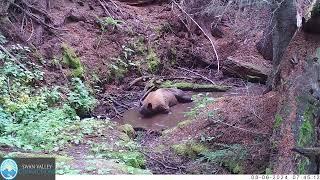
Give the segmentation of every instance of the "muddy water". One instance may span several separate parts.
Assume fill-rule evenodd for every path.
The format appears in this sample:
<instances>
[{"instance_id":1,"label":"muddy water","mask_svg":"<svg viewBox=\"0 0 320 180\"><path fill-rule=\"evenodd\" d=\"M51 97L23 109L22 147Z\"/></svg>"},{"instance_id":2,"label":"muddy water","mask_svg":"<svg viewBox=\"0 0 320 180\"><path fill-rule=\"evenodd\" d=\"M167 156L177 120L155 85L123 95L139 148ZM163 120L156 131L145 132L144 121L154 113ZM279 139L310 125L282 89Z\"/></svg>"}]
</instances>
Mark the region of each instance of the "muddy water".
<instances>
[{"instance_id":1,"label":"muddy water","mask_svg":"<svg viewBox=\"0 0 320 180\"><path fill-rule=\"evenodd\" d=\"M161 130L169 128L176 126L180 122L186 120L185 112L188 112L194 105L194 103L186 103L182 104L178 104L170 108L170 114L159 114L154 116L150 118L145 118L140 115L138 111L138 108L134 108L127 111L123 114L123 118L117 122L119 122L122 124L131 124L135 128L143 128L149 130ZM215 98L225 96L231 96L248 95L246 94L255 95L263 93L263 88L258 86L253 86L251 87L242 88L238 88L225 92L215 92L209 93L209 96ZM199 93L189 92L188 93L190 96Z\"/></svg>"},{"instance_id":2,"label":"muddy water","mask_svg":"<svg viewBox=\"0 0 320 180\"><path fill-rule=\"evenodd\" d=\"M184 115L184 113L188 111L191 106L192 108L193 104L194 103L188 103L184 104L179 104L170 108L171 112L168 114L159 114L155 116L148 118L143 118L139 113L137 108L126 111L123 115L122 123L127 123L133 125L133 127L138 127L146 129L159 130L165 129L176 126L178 123L186 119Z\"/></svg>"},{"instance_id":3,"label":"muddy water","mask_svg":"<svg viewBox=\"0 0 320 180\"><path fill-rule=\"evenodd\" d=\"M168 114L158 114L152 117L148 118L146 118L142 117L138 111L138 108L131 109L127 111L123 114L123 118L120 121L120 123L125 123L130 124L135 128L143 128L149 130L149 129L156 130L161 130L169 128L176 126L179 122L186 120L187 120L185 113L189 111L194 105L193 101L192 103L181 103L176 105L172 107L170 107L170 113ZM210 93L209 96L214 97L219 97L223 96L224 93L218 92L220 93ZM187 92L191 96L198 93Z\"/></svg>"}]
</instances>

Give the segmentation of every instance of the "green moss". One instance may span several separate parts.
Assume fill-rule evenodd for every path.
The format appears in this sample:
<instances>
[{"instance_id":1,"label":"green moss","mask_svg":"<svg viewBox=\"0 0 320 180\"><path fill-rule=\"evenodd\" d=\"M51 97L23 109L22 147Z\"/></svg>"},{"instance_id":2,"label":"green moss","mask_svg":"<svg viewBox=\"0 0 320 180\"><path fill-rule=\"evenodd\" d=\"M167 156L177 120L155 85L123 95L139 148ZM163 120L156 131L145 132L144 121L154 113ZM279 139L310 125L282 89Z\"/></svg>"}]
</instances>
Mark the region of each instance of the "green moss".
<instances>
[{"instance_id":1,"label":"green moss","mask_svg":"<svg viewBox=\"0 0 320 180\"><path fill-rule=\"evenodd\" d=\"M63 50L63 61L68 67L73 69L72 72L72 77L76 77L81 78L83 77L85 72L84 69L84 68L79 57L77 57L77 56L73 49L66 44L64 42L61 46Z\"/></svg>"},{"instance_id":2,"label":"green moss","mask_svg":"<svg viewBox=\"0 0 320 180\"><path fill-rule=\"evenodd\" d=\"M163 134L164 136L172 133L178 128L176 127L172 127L174 128L167 129L162 132L162 136Z\"/></svg>"},{"instance_id":3,"label":"green moss","mask_svg":"<svg viewBox=\"0 0 320 180\"><path fill-rule=\"evenodd\" d=\"M269 166L267 169L266 167L265 173L266 175L270 175L273 174L272 170Z\"/></svg>"},{"instance_id":4,"label":"green moss","mask_svg":"<svg viewBox=\"0 0 320 180\"><path fill-rule=\"evenodd\" d=\"M172 145L172 147L176 154L181 155L188 155L190 153L188 148L186 144L174 144L176 145Z\"/></svg>"},{"instance_id":5,"label":"green moss","mask_svg":"<svg viewBox=\"0 0 320 180\"><path fill-rule=\"evenodd\" d=\"M224 165L226 165L230 171L234 174L243 174L244 172L243 168L240 163L228 162Z\"/></svg>"},{"instance_id":6,"label":"green moss","mask_svg":"<svg viewBox=\"0 0 320 180\"><path fill-rule=\"evenodd\" d=\"M131 141L130 137L125 133L123 133L121 132L118 136L121 140L127 142Z\"/></svg>"},{"instance_id":7,"label":"green moss","mask_svg":"<svg viewBox=\"0 0 320 180\"><path fill-rule=\"evenodd\" d=\"M129 136L130 138L134 138L135 134L135 130L133 128L130 124L125 124L118 127L118 129L122 132L123 132Z\"/></svg>"},{"instance_id":8,"label":"green moss","mask_svg":"<svg viewBox=\"0 0 320 180\"><path fill-rule=\"evenodd\" d=\"M123 79L126 75L128 73L128 69L123 65L117 62L116 64L111 64L109 67L109 72L110 72L108 77L108 81L112 81L114 80L119 81Z\"/></svg>"},{"instance_id":9,"label":"green moss","mask_svg":"<svg viewBox=\"0 0 320 180\"><path fill-rule=\"evenodd\" d=\"M271 148L272 150L276 150L278 146L277 142L276 142L272 140L270 143L271 143Z\"/></svg>"},{"instance_id":10,"label":"green moss","mask_svg":"<svg viewBox=\"0 0 320 180\"><path fill-rule=\"evenodd\" d=\"M217 92L222 92L226 91L232 87L228 86L223 86L211 84L201 84L191 83L183 82L175 83L171 81L164 81L166 82L162 83L160 87L163 88L178 88L184 90L191 90L200 91Z\"/></svg>"},{"instance_id":11,"label":"green moss","mask_svg":"<svg viewBox=\"0 0 320 180\"><path fill-rule=\"evenodd\" d=\"M55 158L57 162L72 162L73 158L71 157L61 155L51 154L52 155L48 154L32 153L15 152L12 152L8 154L3 157L20 158Z\"/></svg>"},{"instance_id":12,"label":"green moss","mask_svg":"<svg viewBox=\"0 0 320 180\"><path fill-rule=\"evenodd\" d=\"M182 128L192 123L192 120L187 120L183 121L177 124L178 129L179 128Z\"/></svg>"},{"instance_id":13,"label":"green moss","mask_svg":"<svg viewBox=\"0 0 320 180\"><path fill-rule=\"evenodd\" d=\"M152 173L148 170L137 168L132 167L130 166L126 166L124 170L129 174L136 174L141 175L139 174L151 175Z\"/></svg>"},{"instance_id":14,"label":"green moss","mask_svg":"<svg viewBox=\"0 0 320 180\"><path fill-rule=\"evenodd\" d=\"M320 4L318 3L315 4L314 3L311 11L311 18L317 18L317 16L320 16ZM315 2L317 2L316 0Z\"/></svg>"},{"instance_id":15,"label":"green moss","mask_svg":"<svg viewBox=\"0 0 320 180\"><path fill-rule=\"evenodd\" d=\"M279 128L281 125L283 121L282 117L280 116L282 115L276 114L275 117L274 128Z\"/></svg>"},{"instance_id":16,"label":"green moss","mask_svg":"<svg viewBox=\"0 0 320 180\"><path fill-rule=\"evenodd\" d=\"M73 70L71 75L73 76L71 77L76 77L80 78L84 76L84 70L81 66L81 68L78 68Z\"/></svg>"},{"instance_id":17,"label":"green moss","mask_svg":"<svg viewBox=\"0 0 320 180\"><path fill-rule=\"evenodd\" d=\"M312 123L313 121L313 110L312 106L309 106L305 111L303 114L303 121L301 125L298 140L298 145L301 147L307 146L312 140L314 136L314 127Z\"/></svg>"},{"instance_id":18,"label":"green moss","mask_svg":"<svg viewBox=\"0 0 320 180\"><path fill-rule=\"evenodd\" d=\"M198 143L193 143L189 144L189 147L191 151L198 155L199 154L203 152L209 151L208 150L208 148L202 144Z\"/></svg>"},{"instance_id":19,"label":"green moss","mask_svg":"<svg viewBox=\"0 0 320 180\"><path fill-rule=\"evenodd\" d=\"M311 162L307 159L309 158L301 157L303 158L299 159L298 164L298 174L307 174L308 167L310 163Z\"/></svg>"},{"instance_id":20,"label":"green moss","mask_svg":"<svg viewBox=\"0 0 320 180\"><path fill-rule=\"evenodd\" d=\"M145 158L143 154L139 152L139 146L134 141L130 141L129 137L124 133L122 133L123 135L127 137L129 141L121 141L121 140L114 143L107 144L103 143L99 144L93 144L91 151L96 158L91 158L94 159L103 159L105 160L117 162L116 164L121 165L121 174L146 174L144 173L150 174L150 172L146 170L144 170L145 166ZM118 167L114 168L111 165L109 169L119 169Z\"/></svg>"},{"instance_id":21,"label":"green moss","mask_svg":"<svg viewBox=\"0 0 320 180\"><path fill-rule=\"evenodd\" d=\"M192 141L190 142L182 143L173 145L171 146L175 152L176 154L189 157L194 157L204 152L208 151L208 148L204 145L200 143L196 143Z\"/></svg>"},{"instance_id":22,"label":"green moss","mask_svg":"<svg viewBox=\"0 0 320 180\"><path fill-rule=\"evenodd\" d=\"M154 147L154 150L152 151L160 153L164 151L165 150L165 146L161 144L161 145Z\"/></svg>"},{"instance_id":23,"label":"green moss","mask_svg":"<svg viewBox=\"0 0 320 180\"><path fill-rule=\"evenodd\" d=\"M138 55L144 55L147 51L146 45L145 42L146 41L144 36L141 36L139 37L134 41L130 44L129 43L129 47L132 49L134 49L134 50L137 54Z\"/></svg>"},{"instance_id":24,"label":"green moss","mask_svg":"<svg viewBox=\"0 0 320 180\"><path fill-rule=\"evenodd\" d=\"M168 57L170 61L170 65L175 65L177 62L177 52L176 48L172 47L169 49L168 56Z\"/></svg>"},{"instance_id":25,"label":"green moss","mask_svg":"<svg viewBox=\"0 0 320 180\"><path fill-rule=\"evenodd\" d=\"M148 54L146 58L148 66L148 70L152 73L154 73L158 71L160 67L160 60L157 55L154 51L153 49L149 49Z\"/></svg>"},{"instance_id":26,"label":"green moss","mask_svg":"<svg viewBox=\"0 0 320 180\"><path fill-rule=\"evenodd\" d=\"M121 162L122 162L128 166L130 166L134 168L144 168L145 166L145 160L143 154L139 153L141 152L133 151L106 151L100 154L100 155L108 159L116 159Z\"/></svg>"},{"instance_id":27,"label":"green moss","mask_svg":"<svg viewBox=\"0 0 320 180\"><path fill-rule=\"evenodd\" d=\"M307 107L303 114L303 121L300 127L300 129L297 143L299 147L304 147L309 146L312 142L315 136L314 129L313 120L314 122L313 115L314 109L312 105L309 105L308 109ZM299 175L300 174L306 174L308 171L308 167L310 163L310 162L307 157L300 156L300 157L298 160L298 167L297 167Z\"/></svg>"}]
</instances>

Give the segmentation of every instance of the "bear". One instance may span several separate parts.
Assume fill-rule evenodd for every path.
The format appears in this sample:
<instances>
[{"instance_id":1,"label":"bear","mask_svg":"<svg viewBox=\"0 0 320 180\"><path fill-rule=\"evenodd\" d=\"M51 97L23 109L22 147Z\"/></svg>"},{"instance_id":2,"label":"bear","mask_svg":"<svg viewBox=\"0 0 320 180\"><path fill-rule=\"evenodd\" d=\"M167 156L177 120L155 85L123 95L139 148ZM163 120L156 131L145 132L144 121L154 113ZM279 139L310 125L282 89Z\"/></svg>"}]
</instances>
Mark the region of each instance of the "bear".
<instances>
[{"instance_id":1,"label":"bear","mask_svg":"<svg viewBox=\"0 0 320 180\"><path fill-rule=\"evenodd\" d=\"M170 107L171 107L179 103L188 103L193 101L191 97L186 96L184 92L182 90L175 88L161 88L151 92L141 101L140 102L140 106L139 110L140 114L146 117L148 117L161 113L169 113L170 111Z\"/></svg>"}]
</instances>

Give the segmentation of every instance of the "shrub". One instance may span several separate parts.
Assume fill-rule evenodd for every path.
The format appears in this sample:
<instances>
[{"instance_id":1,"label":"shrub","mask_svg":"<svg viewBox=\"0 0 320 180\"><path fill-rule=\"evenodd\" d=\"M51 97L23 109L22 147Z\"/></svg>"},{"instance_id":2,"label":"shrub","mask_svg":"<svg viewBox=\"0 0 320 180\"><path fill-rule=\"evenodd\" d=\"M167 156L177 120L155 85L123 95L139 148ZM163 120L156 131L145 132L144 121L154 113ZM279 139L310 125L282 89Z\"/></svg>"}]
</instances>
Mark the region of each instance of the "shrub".
<instances>
[{"instance_id":1,"label":"shrub","mask_svg":"<svg viewBox=\"0 0 320 180\"><path fill-rule=\"evenodd\" d=\"M68 95L68 100L70 104L70 106L76 110L78 115L80 116L84 116L86 115L91 111L92 111L96 104L96 99L90 95L90 93L86 87L83 83L79 78L73 78L72 81L72 90Z\"/></svg>"},{"instance_id":2,"label":"shrub","mask_svg":"<svg viewBox=\"0 0 320 180\"><path fill-rule=\"evenodd\" d=\"M76 77L81 78L84 76L85 71L80 59L76 54L72 48L67 45L68 44L63 43L62 45L63 53L63 61L68 67L72 68L72 77Z\"/></svg>"},{"instance_id":3,"label":"shrub","mask_svg":"<svg viewBox=\"0 0 320 180\"><path fill-rule=\"evenodd\" d=\"M43 72L40 71L38 66L32 63L28 63L28 71L14 60L9 57L4 53L0 51L0 145L6 145L31 150L46 150L50 151L59 149L69 143L79 143L86 133L94 133L99 132L98 127L101 127L101 121L91 120L80 120L76 113L76 110L85 111L92 109L96 100L90 96L89 92L79 78L73 79L72 85L72 90L69 94L68 101L65 101L61 98L60 87L41 87L35 86L35 82L43 79ZM8 50L21 62L32 62L27 59L28 48L17 45ZM79 67L78 63L74 61L74 65L70 60L72 67ZM5 42L1 35L1 43Z\"/></svg>"}]
</instances>

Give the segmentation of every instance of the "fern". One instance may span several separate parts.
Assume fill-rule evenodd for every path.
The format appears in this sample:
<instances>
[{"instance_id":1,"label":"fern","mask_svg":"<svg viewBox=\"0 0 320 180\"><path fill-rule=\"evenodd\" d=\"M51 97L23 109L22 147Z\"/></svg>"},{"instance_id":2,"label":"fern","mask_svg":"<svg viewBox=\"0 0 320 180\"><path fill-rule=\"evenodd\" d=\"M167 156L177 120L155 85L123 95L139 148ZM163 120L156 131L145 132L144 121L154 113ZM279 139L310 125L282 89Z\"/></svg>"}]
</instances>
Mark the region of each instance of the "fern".
<instances>
[{"instance_id":1,"label":"fern","mask_svg":"<svg viewBox=\"0 0 320 180\"><path fill-rule=\"evenodd\" d=\"M238 173L242 171L241 167L241 163L245 160L248 154L246 149L241 145L237 144L231 145L226 145L220 144L224 148L217 150L200 153L204 156L198 160L202 160L201 161L205 160L212 163L217 164L221 166L225 166L229 168L233 173Z\"/></svg>"}]
</instances>

